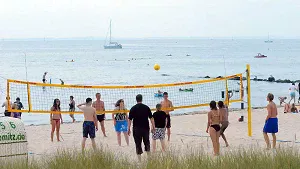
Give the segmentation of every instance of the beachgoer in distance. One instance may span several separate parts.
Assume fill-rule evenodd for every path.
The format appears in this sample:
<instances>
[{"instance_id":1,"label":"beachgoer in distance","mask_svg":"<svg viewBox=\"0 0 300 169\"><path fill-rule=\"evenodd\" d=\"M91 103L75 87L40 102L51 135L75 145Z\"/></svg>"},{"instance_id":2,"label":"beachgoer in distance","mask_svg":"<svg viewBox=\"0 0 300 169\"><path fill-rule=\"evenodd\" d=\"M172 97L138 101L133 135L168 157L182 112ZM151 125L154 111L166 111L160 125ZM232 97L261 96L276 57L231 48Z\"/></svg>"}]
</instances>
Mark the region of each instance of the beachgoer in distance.
<instances>
[{"instance_id":1,"label":"beachgoer in distance","mask_svg":"<svg viewBox=\"0 0 300 169\"><path fill-rule=\"evenodd\" d=\"M287 97L278 97L278 98L280 102L280 106L283 104L281 103L285 103L285 99L286 101Z\"/></svg>"},{"instance_id":2,"label":"beachgoer in distance","mask_svg":"<svg viewBox=\"0 0 300 169\"><path fill-rule=\"evenodd\" d=\"M53 106L51 108L50 118L50 122L52 126L51 135L51 140L53 143L54 131L56 130L57 141L59 142L60 140L60 124L63 124L63 121L62 116L60 112L61 111L60 106L60 100L58 99L54 99Z\"/></svg>"},{"instance_id":3,"label":"beachgoer in distance","mask_svg":"<svg viewBox=\"0 0 300 169\"><path fill-rule=\"evenodd\" d=\"M158 94L164 93L160 90L158 90Z\"/></svg>"},{"instance_id":4,"label":"beachgoer in distance","mask_svg":"<svg viewBox=\"0 0 300 169\"><path fill-rule=\"evenodd\" d=\"M171 126L170 112L173 111L174 111L173 105L171 101L168 98L168 94L169 93L165 92L163 94L163 101L161 101L162 110L166 113L167 117L167 127L166 125L167 131L168 141L170 141L171 129L170 130Z\"/></svg>"},{"instance_id":5,"label":"beachgoer in distance","mask_svg":"<svg viewBox=\"0 0 300 169\"><path fill-rule=\"evenodd\" d=\"M298 89L295 85L295 83L292 83L292 87L291 85L290 88L289 88L291 100L289 101L290 103L293 99L295 104L296 91L298 91Z\"/></svg>"},{"instance_id":6,"label":"beachgoer in distance","mask_svg":"<svg viewBox=\"0 0 300 169\"><path fill-rule=\"evenodd\" d=\"M43 75L42 82L45 83L47 82L46 77L46 76L48 72L45 72Z\"/></svg>"},{"instance_id":7,"label":"beachgoer in distance","mask_svg":"<svg viewBox=\"0 0 300 169\"><path fill-rule=\"evenodd\" d=\"M115 105L115 110L119 110L121 112L116 113L112 113L112 118L114 122L115 132L116 130L117 136L118 145L121 146L121 133L123 132L127 146L129 145L128 127L128 115L125 111L126 109L124 104L124 100L122 99L121 99L117 101Z\"/></svg>"},{"instance_id":8,"label":"beachgoer in distance","mask_svg":"<svg viewBox=\"0 0 300 169\"><path fill-rule=\"evenodd\" d=\"M263 133L265 141L267 145L267 149L269 149L271 148L270 141L268 135L268 133L272 133L273 141L273 148L277 147L276 146L276 137L275 133L279 132L278 131L278 127L277 108L275 103L273 102L274 96L273 94L269 93L267 96L267 100L269 103L267 106L268 115L267 116L265 120L265 124L263 129Z\"/></svg>"},{"instance_id":9,"label":"beachgoer in distance","mask_svg":"<svg viewBox=\"0 0 300 169\"><path fill-rule=\"evenodd\" d=\"M86 139L89 137L87 136L89 136L91 140L93 149L95 150L96 149L95 136L95 129L98 130L98 126L96 113L96 109L92 107L92 100L91 98L87 98L85 103L84 103L77 105L78 108L83 111L84 116L83 129L82 149L82 152L85 148Z\"/></svg>"},{"instance_id":10,"label":"beachgoer in distance","mask_svg":"<svg viewBox=\"0 0 300 169\"><path fill-rule=\"evenodd\" d=\"M21 110L24 109L22 102L21 102L19 97L17 97L15 102L14 102L17 106L17 110ZM22 114L21 112L20 112L19 111L20 119Z\"/></svg>"},{"instance_id":11,"label":"beachgoer in distance","mask_svg":"<svg viewBox=\"0 0 300 169\"><path fill-rule=\"evenodd\" d=\"M61 85L64 85L64 81L62 79L58 79L61 81Z\"/></svg>"},{"instance_id":12,"label":"beachgoer in distance","mask_svg":"<svg viewBox=\"0 0 300 169\"><path fill-rule=\"evenodd\" d=\"M11 112L11 117L17 118L21 119L21 115L20 114L22 113L18 112ZM13 110L18 109L18 107L16 103L14 103L13 102L12 107Z\"/></svg>"},{"instance_id":13,"label":"beachgoer in distance","mask_svg":"<svg viewBox=\"0 0 300 169\"><path fill-rule=\"evenodd\" d=\"M11 115L11 114L8 110L9 105L11 107L12 106L12 102L10 101L10 97L6 97L6 101L4 103L3 101L2 107L5 107L5 110L4 115L10 117Z\"/></svg>"},{"instance_id":14,"label":"beachgoer in distance","mask_svg":"<svg viewBox=\"0 0 300 169\"><path fill-rule=\"evenodd\" d=\"M74 113L72 112L75 112L75 104L74 97L72 96L70 96L69 108L70 114L69 114L72 119L73 123L76 121L74 117Z\"/></svg>"},{"instance_id":15,"label":"beachgoer in distance","mask_svg":"<svg viewBox=\"0 0 300 169\"><path fill-rule=\"evenodd\" d=\"M224 141L225 141L226 147L230 146L229 145L225 136L224 132L228 126L229 124L228 117L229 115L228 110L225 106L223 102L224 101L219 101L218 104L220 116L222 116L222 120L223 119L221 123L221 125L220 134Z\"/></svg>"},{"instance_id":16,"label":"beachgoer in distance","mask_svg":"<svg viewBox=\"0 0 300 169\"><path fill-rule=\"evenodd\" d=\"M291 111L291 107L290 102L286 103L285 102L284 109L284 113L290 113Z\"/></svg>"},{"instance_id":17,"label":"beachgoer in distance","mask_svg":"<svg viewBox=\"0 0 300 169\"><path fill-rule=\"evenodd\" d=\"M104 123L105 119L105 111L104 102L99 99L101 99L101 95L100 93L96 93L96 101L93 102L92 107L94 107L96 110L97 118L100 123L101 129L104 136L104 137L108 137L106 135Z\"/></svg>"},{"instance_id":18,"label":"beachgoer in distance","mask_svg":"<svg viewBox=\"0 0 300 169\"><path fill-rule=\"evenodd\" d=\"M157 104L156 107L156 112L153 113L153 117L155 126L155 131L152 136L152 149L154 153L156 150L156 140L160 140L163 153L165 150L165 133L167 122L167 116L165 112L160 110L162 106L161 104Z\"/></svg>"},{"instance_id":19,"label":"beachgoer in distance","mask_svg":"<svg viewBox=\"0 0 300 169\"><path fill-rule=\"evenodd\" d=\"M142 103L142 95L138 94L136 97L137 104L133 106L130 110L129 114L128 129L128 134L130 137L131 131L131 125L133 120L133 135L135 143L137 156L138 156L138 159L141 163L141 154L143 153L142 146L142 140L145 146L145 150L149 156L150 154L150 148L149 131L149 129L150 131L148 118L150 119L151 123L151 133L155 132L155 127L153 118L152 113L149 107L146 105Z\"/></svg>"},{"instance_id":20,"label":"beachgoer in distance","mask_svg":"<svg viewBox=\"0 0 300 169\"><path fill-rule=\"evenodd\" d=\"M294 105L296 104L292 104L291 108L291 112L294 113L298 113L298 110L296 106Z\"/></svg>"},{"instance_id":21,"label":"beachgoer in distance","mask_svg":"<svg viewBox=\"0 0 300 169\"><path fill-rule=\"evenodd\" d=\"M215 101L211 101L210 103L210 107L211 111L208 112L208 120L206 132L209 133L212 141L214 151L214 155L217 156L219 155L220 151L220 145L219 141L220 133L220 124L223 120L221 115L217 108L216 102Z\"/></svg>"}]
</instances>

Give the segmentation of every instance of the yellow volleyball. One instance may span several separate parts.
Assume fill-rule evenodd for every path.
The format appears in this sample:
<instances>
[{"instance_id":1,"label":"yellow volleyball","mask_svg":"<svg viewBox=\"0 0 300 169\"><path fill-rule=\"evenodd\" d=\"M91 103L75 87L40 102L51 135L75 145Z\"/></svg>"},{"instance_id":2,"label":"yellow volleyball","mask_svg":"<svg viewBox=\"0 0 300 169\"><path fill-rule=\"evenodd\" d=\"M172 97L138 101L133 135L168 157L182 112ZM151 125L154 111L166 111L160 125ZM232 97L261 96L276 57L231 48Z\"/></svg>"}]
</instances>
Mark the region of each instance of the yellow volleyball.
<instances>
[{"instance_id":1,"label":"yellow volleyball","mask_svg":"<svg viewBox=\"0 0 300 169\"><path fill-rule=\"evenodd\" d=\"M156 64L155 63L154 68L157 72L160 68L160 65Z\"/></svg>"}]
</instances>

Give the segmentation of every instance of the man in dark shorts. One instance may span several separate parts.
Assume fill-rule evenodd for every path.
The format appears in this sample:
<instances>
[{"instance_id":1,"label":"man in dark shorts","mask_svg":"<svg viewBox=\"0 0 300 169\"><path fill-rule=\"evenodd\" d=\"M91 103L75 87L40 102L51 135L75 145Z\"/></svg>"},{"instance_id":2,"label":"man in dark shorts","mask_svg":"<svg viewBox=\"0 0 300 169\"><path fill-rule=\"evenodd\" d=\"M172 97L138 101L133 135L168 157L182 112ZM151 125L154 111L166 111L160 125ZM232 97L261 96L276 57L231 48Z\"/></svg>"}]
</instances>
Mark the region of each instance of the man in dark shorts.
<instances>
[{"instance_id":1,"label":"man in dark shorts","mask_svg":"<svg viewBox=\"0 0 300 169\"><path fill-rule=\"evenodd\" d=\"M150 127L149 129L149 124L148 117L151 121L151 131L154 132L155 128L154 121L152 117L152 113L149 107L146 105L142 103L142 95L138 94L136 97L137 104L131 108L129 114L128 131L128 135L130 135L131 129L130 131L132 120L133 122L133 135L135 143L137 156L138 156L138 160L141 161L141 154L143 153L142 146L142 141L144 142L145 150L149 156L150 150L150 145L149 134Z\"/></svg>"},{"instance_id":2,"label":"man in dark shorts","mask_svg":"<svg viewBox=\"0 0 300 169\"><path fill-rule=\"evenodd\" d=\"M21 110L24 109L22 102L20 102L20 99L21 98L17 97L15 102L14 102L17 106L17 110ZM20 118L22 114L20 111Z\"/></svg>"},{"instance_id":3,"label":"man in dark shorts","mask_svg":"<svg viewBox=\"0 0 300 169\"><path fill-rule=\"evenodd\" d=\"M93 102L92 107L94 107L96 110L97 118L100 123L101 129L104 136L104 137L108 137L106 135L104 122L105 120L105 109L104 102L99 99L101 99L101 95L100 93L96 93L96 101Z\"/></svg>"},{"instance_id":4,"label":"man in dark shorts","mask_svg":"<svg viewBox=\"0 0 300 169\"><path fill-rule=\"evenodd\" d=\"M164 111L167 115L167 131L168 141L170 141L170 139L171 129L170 131L171 125L170 112L173 111L174 111L172 102L168 99L168 93L166 92L163 93L163 98L164 98L162 102L161 100L162 111Z\"/></svg>"},{"instance_id":5,"label":"man in dark shorts","mask_svg":"<svg viewBox=\"0 0 300 169\"><path fill-rule=\"evenodd\" d=\"M2 104L2 107L5 107L5 110L4 115L10 117L11 116L11 112L8 111L8 107L10 107L11 109L12 103L10 100L10 97L6 97L6 101Z\"/></svg>"},{"instance_id":6,"label":"man in dark shorts","mask_svg":"<svg viewBox=\"0 0 300 169\"><path fill-rule=\"evenodd\" d=\"M95 127L97 131L98 130L98 126L96 114L96 109L91 106L92 104L92 100L91 98L87 98L86 101L86 103L79 104L77 107L82 110L84 115L83 130L82 150L83 151L85 147L85 143L88 136L90 136L92 143L93 148L95 151L96 147L96 144L94 139L95 137Z\"/></svg>"}]
</instances>

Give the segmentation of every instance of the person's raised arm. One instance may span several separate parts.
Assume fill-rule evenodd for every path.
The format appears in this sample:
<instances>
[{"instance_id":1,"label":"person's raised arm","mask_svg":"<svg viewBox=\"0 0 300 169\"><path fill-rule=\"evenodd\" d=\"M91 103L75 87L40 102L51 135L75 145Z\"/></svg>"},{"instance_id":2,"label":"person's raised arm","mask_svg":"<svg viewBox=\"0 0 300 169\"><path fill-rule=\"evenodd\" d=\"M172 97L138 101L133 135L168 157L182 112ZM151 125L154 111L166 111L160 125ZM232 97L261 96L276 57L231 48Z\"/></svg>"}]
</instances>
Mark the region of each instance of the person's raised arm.
<instances>
[{"instance_id":1,"label":"person's raised arm","mask_svg":"<svg viewBox=\"0 0 300 169\"><path fill-rule=\"evenodd\" d=\"M81 109L81 106L86 105L86 103L83 103L76 106L80 109Z\"/></svg>"},{"instance_id":2,"label":"person's raised arm","mask_svg":"<svg viewBox=\"0 0 300 169\"><path fill-rule=\"evenodd\" d=\"M210 126L211 120L211 112L208 112L208 116L207 127L206 131L208 134L208 130Z\"/></svg>"}]
</instances>

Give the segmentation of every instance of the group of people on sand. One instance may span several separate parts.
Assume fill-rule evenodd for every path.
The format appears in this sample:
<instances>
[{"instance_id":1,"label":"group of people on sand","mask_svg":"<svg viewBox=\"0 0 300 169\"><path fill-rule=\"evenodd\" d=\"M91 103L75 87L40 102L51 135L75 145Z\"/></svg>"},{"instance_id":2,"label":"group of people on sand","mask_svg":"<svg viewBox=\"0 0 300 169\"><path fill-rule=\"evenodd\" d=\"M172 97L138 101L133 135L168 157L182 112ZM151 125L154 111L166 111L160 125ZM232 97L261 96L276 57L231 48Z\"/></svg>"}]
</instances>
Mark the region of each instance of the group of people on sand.
<instances>
[{"instance_id":1,"label":"group of people on sand","mask_svg":"<svg viewBox=\"0 0 300 169\"><path fill-rule=\"evenodd\" d=\"M280 107L283 103L284 109L284 113L297 113L299 112L295 102L296 102L296 92L299 92L298 104L300 101L300 84L299 82L298 86L299 87L295 86L295 83L291 83L293 84L289 87L289 90L290 100L287 102L286 103L287 97L278 97L278 98L280 102ZM293 102L291 105L292 100Z\"/></svg>"},{"instance_id":2,"label":"group of people on sand","mask_svg":"<svg viewBox=\"0 0 300 169\"><path fill-rule=\"evenodd\" d=\"M9 97L6 97L6 101L2 104L2 107L6 108L5 109L4 115L10 117L18 118L21 119L21 117L22 113L20 112L9 112L9 108L8 110L9 106L10 106L12 110L20 110L24 109L22 102L21 102L19 97L17 97L15 102L13 103L11 102Z\"/></svg>"}]
</instances>

